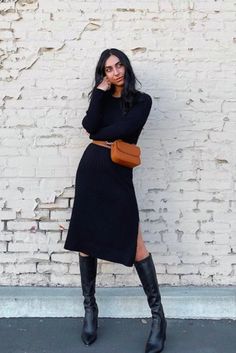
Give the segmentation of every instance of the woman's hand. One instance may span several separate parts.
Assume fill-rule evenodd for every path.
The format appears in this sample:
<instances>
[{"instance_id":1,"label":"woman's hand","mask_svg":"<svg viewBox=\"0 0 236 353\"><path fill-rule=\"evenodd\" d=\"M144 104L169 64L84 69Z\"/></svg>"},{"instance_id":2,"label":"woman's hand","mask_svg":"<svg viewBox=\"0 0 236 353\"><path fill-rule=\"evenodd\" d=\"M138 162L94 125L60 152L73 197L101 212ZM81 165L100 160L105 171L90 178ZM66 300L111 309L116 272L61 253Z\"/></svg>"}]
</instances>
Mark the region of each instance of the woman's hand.
<instances>
[{"instance_id":1,"label":"woman's hand","mask_svg":"<svg viewBox=\"0 0 236 353\"><path fill-rule=\"evenodd\" d=\"M110 89L111 88L111 84L107 77L105 76L102 81L97 87L99 89L106 91Z\"/></svg>"}]
</instances>

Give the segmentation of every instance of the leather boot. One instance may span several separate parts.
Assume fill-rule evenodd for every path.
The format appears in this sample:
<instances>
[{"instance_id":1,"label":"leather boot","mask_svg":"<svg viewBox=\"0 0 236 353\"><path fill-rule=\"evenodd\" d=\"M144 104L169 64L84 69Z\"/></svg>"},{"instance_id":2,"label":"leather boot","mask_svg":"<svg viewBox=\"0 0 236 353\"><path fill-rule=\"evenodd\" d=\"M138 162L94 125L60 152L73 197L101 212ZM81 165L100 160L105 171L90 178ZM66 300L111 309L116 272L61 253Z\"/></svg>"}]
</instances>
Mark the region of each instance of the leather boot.
<instances>
[{"instance_id":1,"label":"leather boot","mask_svg":"<svg viewBox=\"0 0 236 353\"><path fill-rule=\"evenodd\" d=\"M134 264L138 274L148 301L149 306L151 310L152 316L152 320L151 329L146 345L145 353L160 353L164 348L164 344L166 337L166 329L167 323L164 314L163 308L161 302L161 297L160 293L154 264L152 258L151 253L149 253L149 256L144 259L140 261L135 261Z\"/></svg>"},{"instance_id":2,"label":"leather boot","mask_svg":"<svg viewBox=\"0 0 236 353\"><path fill-rule=\"evenodd\" d=\"M95 341L97 337L98 317L98 309L95 297L95 286L97 270L97 258L90 256L82 256L79 254L81 281L82 290L84 298L84 302L85 316L83 321L83 325L81 337L83 341L86 345L90 345Z\"/></svg>"}]
</instances>

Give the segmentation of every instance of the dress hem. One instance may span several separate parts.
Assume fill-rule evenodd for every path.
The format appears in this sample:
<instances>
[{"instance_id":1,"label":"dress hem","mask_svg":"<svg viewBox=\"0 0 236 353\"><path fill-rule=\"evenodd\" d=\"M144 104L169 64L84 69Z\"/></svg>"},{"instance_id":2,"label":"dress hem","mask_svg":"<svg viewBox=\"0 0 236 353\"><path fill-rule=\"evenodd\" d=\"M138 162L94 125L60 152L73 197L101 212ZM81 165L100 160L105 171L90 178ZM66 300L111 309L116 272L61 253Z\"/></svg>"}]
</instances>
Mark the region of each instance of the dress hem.
<instances>
[{"instance_id":1,"label":"dress hem","mask_svg":"<svg viewBox=\"0 0 236 353\"><path fill-rule=\"evenodd\" d=\"M128 261L124 261L120 259L123 257L119 255L121 254L113 255L109 256L109 251L108 249L106 255L104 255L104 248L101 253L97 248L95 252L87 247L81 248L83 247L75 247L73 248L65 245L64 248L65 249L71 251L78 252L82 252L90 256L96 257L96 258L107 261L117 263L122 264L128 267L132 267L134 265L136 252L137 242L137 236L136 238L135 247L133 252L133 256L129 258L132 260ZM117 253L117 248L116 251Z\"/></svg>"}]
</instances>

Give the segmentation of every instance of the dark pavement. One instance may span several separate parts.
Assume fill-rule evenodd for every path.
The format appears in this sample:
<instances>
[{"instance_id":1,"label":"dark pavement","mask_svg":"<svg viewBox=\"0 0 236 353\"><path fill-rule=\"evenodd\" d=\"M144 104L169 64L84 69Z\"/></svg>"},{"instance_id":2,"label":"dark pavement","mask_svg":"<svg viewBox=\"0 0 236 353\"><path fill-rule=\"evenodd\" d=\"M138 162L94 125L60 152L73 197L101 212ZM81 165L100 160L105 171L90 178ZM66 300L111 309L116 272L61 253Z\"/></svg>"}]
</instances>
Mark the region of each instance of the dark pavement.
<instances>
[{"instance_id":1,"label":"dark pavement","mask_svg":"<svg viewBox=\"0 0 236 353\"><path fill-rule=\"evenodd\" d=\"M80 333L82 325L82 318L12 318L8 319L0 319L0 353L144 353L144 349L150 326L150 319L117 319L99 318L98 339L90 346L85 346L80 339ZM236 353L236 321L230 320L196 320L190 319L186 320L172 319L168 319L167 338L164 353Z\"/></svg>"}]
</instances>

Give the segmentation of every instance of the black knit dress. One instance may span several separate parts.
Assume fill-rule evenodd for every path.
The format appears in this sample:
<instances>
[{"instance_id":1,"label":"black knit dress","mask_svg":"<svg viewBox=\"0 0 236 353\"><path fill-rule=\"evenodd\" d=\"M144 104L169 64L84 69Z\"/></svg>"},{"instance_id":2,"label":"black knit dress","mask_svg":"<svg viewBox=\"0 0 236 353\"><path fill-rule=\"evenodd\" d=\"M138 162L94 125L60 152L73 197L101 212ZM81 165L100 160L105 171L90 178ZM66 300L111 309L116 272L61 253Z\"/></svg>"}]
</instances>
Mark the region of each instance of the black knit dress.
<instances>
[{"instance_id":1,"label":"black knit dress","mask_svg":"<svg viewBox=\"0 0 236 353\"><path fill-rule=\"evenodd\" d=\"M136 251L139 220L138 207L133 184L133 169L121 166L111 161L110 149L90 143L85 150L78 166L75 182L75 197L67 236L64 248L73 251L79 251L98 258L130 266L134 263ZM83 120L82 124L89 134L91 139L109 141L113 141L117 139L122 139L127 142L136 143L150 112L152 101L148 94L139 92L136 96L135 104L129 112L124 115L121 108L121 98L113 97L110 92L96 88L92 96L89 107Z\"/></svg>"}]
</instances>

